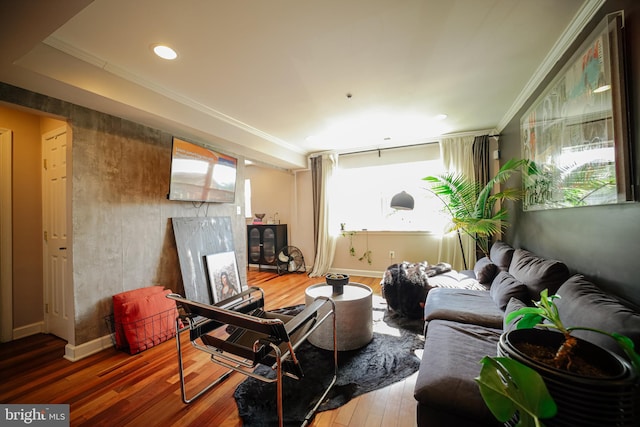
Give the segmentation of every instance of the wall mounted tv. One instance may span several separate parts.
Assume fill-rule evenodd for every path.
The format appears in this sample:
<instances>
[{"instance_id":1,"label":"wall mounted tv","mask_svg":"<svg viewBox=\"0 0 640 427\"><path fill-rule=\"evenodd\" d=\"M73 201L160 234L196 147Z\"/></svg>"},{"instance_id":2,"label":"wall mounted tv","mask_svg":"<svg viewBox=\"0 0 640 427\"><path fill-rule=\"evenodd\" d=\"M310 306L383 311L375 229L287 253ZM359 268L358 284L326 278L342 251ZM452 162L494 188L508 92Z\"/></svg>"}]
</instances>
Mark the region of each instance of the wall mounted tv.
<instances>
[{"instance_id":1,"label":"wall mounted tv","mask_svg":"<svg viewBox=\"0 0 640 427\"><path fill-rule=\"evenodd\" d=\"M170 186L168 200L207 202L224 202L229 203L234 202L237 176L237 159L232 157L174 137L172 147Z\"/></svg>"}]
</instances>

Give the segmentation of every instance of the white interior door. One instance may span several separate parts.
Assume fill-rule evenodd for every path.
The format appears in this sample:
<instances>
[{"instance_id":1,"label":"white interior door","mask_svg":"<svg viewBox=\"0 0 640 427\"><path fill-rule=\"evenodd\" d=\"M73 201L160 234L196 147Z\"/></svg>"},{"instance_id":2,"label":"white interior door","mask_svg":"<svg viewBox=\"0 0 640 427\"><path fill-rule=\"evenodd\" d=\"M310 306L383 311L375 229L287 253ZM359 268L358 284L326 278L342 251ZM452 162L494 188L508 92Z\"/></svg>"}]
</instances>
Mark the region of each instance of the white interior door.
<instances>
[{"instance_id":1,"label":"white interior door","mask_svg":"<svg viewBox=\"0 0 640 427\"><path fill-rule=\"evenodd\" d=\"M45 331L51 333L70 342L73 329L73 296L70 288L69 267L67 240L67 131L65 127L43 135L42 147L43 157L43 218L44 240L44 273Z\"/></svg>"}]
</instances>

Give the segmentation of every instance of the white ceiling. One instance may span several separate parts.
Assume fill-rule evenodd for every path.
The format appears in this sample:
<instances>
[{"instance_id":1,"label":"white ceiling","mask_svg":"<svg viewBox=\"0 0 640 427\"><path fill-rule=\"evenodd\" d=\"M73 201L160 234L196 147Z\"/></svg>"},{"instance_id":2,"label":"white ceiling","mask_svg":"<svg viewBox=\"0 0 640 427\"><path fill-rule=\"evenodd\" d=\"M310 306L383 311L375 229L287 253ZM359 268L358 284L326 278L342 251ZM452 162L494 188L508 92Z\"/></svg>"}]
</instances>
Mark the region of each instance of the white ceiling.
<instances>
[{"instance_id":1,"label":"white ceiling","mask_svg":"<svg viewBox=\"0 0 640 427\"><path fill-rule=\"evenodd\" d=\"M330 150L345 151L416 143L443 133L461 133L480 130L501 131L536 85L604 0L246 0L242 1L200 0L68 0L59 3L46 0L14 1L2 0L0 35L0 81L165 130L183 138L206 143L246 157L285 168L305 167L308 153ZM169 63L154 56L150 47L157 43L167 43L178 51L178 59ZM440 113L449 115L444 121L432 120Z\"/></svg>"}]
</instances>

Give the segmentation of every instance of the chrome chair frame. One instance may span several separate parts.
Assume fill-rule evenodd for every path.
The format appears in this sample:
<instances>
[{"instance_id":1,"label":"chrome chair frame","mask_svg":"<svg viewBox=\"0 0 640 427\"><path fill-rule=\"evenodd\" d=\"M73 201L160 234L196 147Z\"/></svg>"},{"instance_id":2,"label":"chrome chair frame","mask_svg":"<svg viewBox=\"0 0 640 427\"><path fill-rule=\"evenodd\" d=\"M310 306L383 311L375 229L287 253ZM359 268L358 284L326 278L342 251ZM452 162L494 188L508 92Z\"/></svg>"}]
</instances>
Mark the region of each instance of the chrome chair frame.
<instances>
[{"instance_id":1,"label":"chrome chair frame","mask_svg":"<svg viewBox=\"0 0 640 427\"><path fill-rule=\"evenodd\" d=\"M276 382L278 425L283 426L282 375L297 379L303 378L303 372L296 356L296 350L318 327L331 317L333 336L333 376L329 384L310 411L306 415L302 425L309 423L337 380L337 347L335 305L331 298L319 297L296 316L275 315L264 312L264 292L259 287L251 287L241 293L213 305L204 304L186 299L177 294L170 294L166 297L176 301L187 314L176 318L176 338L178 357L178 364L183 403L189 404L197 399L229 377L234 372L239 372L245 375L268 383ZM210 355L211 361L229 370L196 392L192 397L188 397L183 360L183 352L180 334L189 329L191 343L193 347ZM259 363L268 366L277 373L274 379L255 373L254 369ZM329 304L329 310L320 316L319 310Z\"/></svg>"}]
</instances>

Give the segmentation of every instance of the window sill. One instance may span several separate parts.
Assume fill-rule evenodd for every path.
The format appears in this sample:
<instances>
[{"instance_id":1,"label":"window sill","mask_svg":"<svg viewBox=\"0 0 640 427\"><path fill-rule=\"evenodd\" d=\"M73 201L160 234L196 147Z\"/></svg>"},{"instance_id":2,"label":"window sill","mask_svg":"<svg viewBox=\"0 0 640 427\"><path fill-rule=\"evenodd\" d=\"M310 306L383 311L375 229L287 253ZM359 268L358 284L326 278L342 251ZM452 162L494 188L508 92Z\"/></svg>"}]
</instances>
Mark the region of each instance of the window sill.
<instances>
[{"instance_id":1,"label":"window sill","mask_svg":"<svg viewBox=\"0 0 640 427\"><path fill-rule=\"evenodd\" d=\"M341 230L340 233L348 234L351 233L366 233L370 235L437 235L443 233L438 233L434 231L418 230L374 230L362 229L360 230Z\"/></svg>"}]
</instances>

